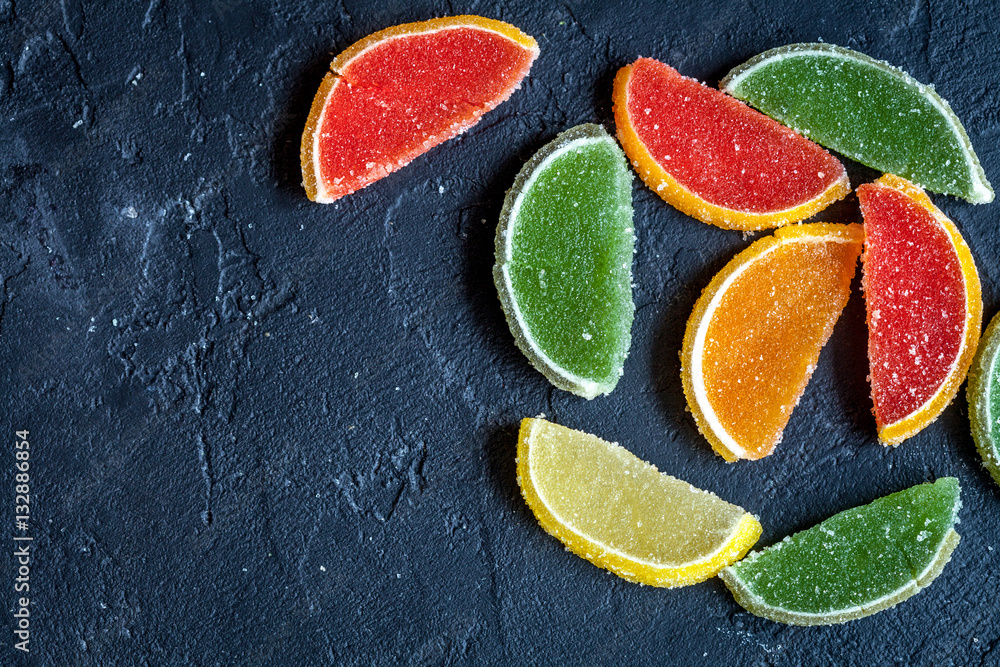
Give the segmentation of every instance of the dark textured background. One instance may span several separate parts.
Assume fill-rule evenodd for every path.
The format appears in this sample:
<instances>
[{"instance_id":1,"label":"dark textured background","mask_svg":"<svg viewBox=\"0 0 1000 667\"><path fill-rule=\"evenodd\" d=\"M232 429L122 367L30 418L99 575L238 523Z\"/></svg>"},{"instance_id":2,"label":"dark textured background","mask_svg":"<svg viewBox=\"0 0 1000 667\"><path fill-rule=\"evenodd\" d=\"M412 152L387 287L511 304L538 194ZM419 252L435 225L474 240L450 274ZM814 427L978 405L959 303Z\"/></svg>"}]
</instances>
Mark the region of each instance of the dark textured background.
<instances>
[{"instance_id":1,"label":"dark textured background","mask_svg":"<svg viewBox=\"0 0 1000 667\"><path fill-rule=\"evenodd\" d=\"M583 121L611 124L610 87L616 69L640 55L654 56L714 85L730 68L768 47L819 39L862 50L937 86L963 120L990 179L1000 183L1000 55L991 3L959 1L807 3L799 1L582 3L352 2L0 0L0 399L4 443L20 428L32 431L35 545L33 665L699 664L768 665L868 664L999 665L1000 491L983 470L970 438L964 394L932 426L894 451L877 445L866 383L864 304L857 287L777 452L765 461L727 465L710 451L684 407L677 356L686 319L702 287L750 239L685 218L636 180L635 325L624 377L613 395L588 402L552 388L515 348L492 285L493 235L504 192L525 160L558 132ZM622 442L639 456L760 516L764 546L843 509L945 474L960 477L964 500L960 544L950 565L929 589L892 610L847 625L799 629L756 618L739 608L719 580L675 591L634 586L570 554L538 527L520 497L514 477L515 434L519 418L539 415ZM299 184L298 145L309 103L333 54L373 31L399 23L467 11L509 21L538 38L542 52L523 88L471 130L381 182L327 207L307 202ZM962 229L981 270L987 318L996 311L1000 268L997 206L933 197ZM13 517L12 453L5 444L0 489L4 527ZM13 560L3 546L3 606L13 610ZM820 215L831 222L858 219L854 197ZM0 636L4 664L21 662L8 633ZM875 175L852 165L854 185Z\"/></svg>"}]
</instances>

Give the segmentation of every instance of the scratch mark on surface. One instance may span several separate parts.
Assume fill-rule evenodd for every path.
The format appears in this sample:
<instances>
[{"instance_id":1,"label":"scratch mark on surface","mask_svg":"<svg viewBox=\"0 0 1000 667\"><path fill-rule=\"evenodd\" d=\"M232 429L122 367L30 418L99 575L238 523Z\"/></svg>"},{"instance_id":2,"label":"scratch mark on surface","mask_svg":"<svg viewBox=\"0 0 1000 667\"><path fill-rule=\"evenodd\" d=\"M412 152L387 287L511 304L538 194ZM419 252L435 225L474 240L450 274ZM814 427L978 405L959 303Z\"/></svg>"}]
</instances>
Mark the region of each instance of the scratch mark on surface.
<instances>
[{"instance_id":1,"label":"scratch mark on surface","mask_svg":"<svg viewBox=\"0 0 1000 667\"><path fill-rule=\"evenodd\" d=\"M80 0L60 0L61 8L63 16L64 27L68 36L75 41L79 39L82 33L85 22L85 18L82 5Z\"/></svg>"},{"instance_id":2,"label":"scratch mark on surface","mask_svg":"<svg viewBox=\"0 0 1000 667\"><path fill-rule=\"evenodd\" d=\"M198 437L198 451L200 464L200 468L205 487L205 506L201 514L202 521L207 526L211 526L212 522L212 511L211 507L214 482L214 475L213 471L210 447L203 434L199 432Z\"/></svg>"},{"instance_id":3,"label":"scratch mark on surface","mask_svg":"<svg viewBox=\"0 0 1000 667\"><path fill-rule=\"evenodd\" d=\"M581 22L576 17L570 8L568 4L564 4L563 8L570 19L577 27L579 29L582 36L593 44L596 44L595 40L588 33Z\"/></svg>"},{"instance_id":4,"label":"scratch mark on surface","mask_svg":"<svg viewBox=\"0 0 1000 667\"><path fill-rule=\"evenodd\" d=\"M308 562L312 543L314 539L319 532L320 523L325 513L321 509L314 518L312 526L307 536L302 538L302 550L298 562L297 570L299 583L303 590L304 597L307 605L310 612L315 611L316 603L313 597L309 574L305 569Z\"/></svg>"},{"instance_id":5,"label":"scratch mark on surface","mask_svg":"<svg viewBox=\"0 0 1000 667\"><path fill-rule=\"evenodd\" d=\"M980 665L983 666L989 664L987 660L993 653L997 648L1000 643L1000 636L990 641L986 649L983 653L980 659Z\"/></svg>"},{"instance_id":6,"label":"scratch mark on surface","mask_svg":"<svg viewBox=\"0 0 1000 667\"><path fill-rule=\"evenodd\" d=\"M81 65L75 52L61 35L56 35L49 32L47 36L50 40L56 41L61 47L71 61L74 75L80 85L85 91L89 90L88 84L83 77Z\"/></svg>"},{"instance_id":7,"label":"scratch mark on surface","mask_svg":"<svg viewBox=\"0 0 1000 667\"><path fill-rule=\"evenodd\" d=\"M162 0L150 0L141 25L143 29L147 28L153 21L153 13L160 7Z\"/></svg>"},{"instance_id":8,"label":"scratch mark on surface","mask_svg":"<svg viewBox=\"0 0 1000 667\"><path fill-rule=\"evenodd\" d=\"M504 621L502 605L500 598L500 582L498 582L498 573L499 565L497 561L492 539L486 524L479 522L479 528L480 548L485 560L485 566L488 572L490 583L488 592L490 605L494 615L494 623L498 633L503 653L507 654L508 649L507 629Z\"/></svg>"},{"instance_id":9,"label":"scratch mark on surface","mask_svg":"<svg viewBox=\"0 0 1000 667\"><path fill-rule=\"evenodd\" d=\"M389 523L408 489L412 495L421 493L426 485L424 468L428 453L426 442L422 437L406 434L401 423L398 419L393 426L390 441L401 442L391 454L377 452L367 469L362 471L345 470L333 479L333 485L339 491L350 510L357 515L374 519L382 524Z\"/></svg>"},{"instance_id":10,"label":"scratch mark on surface","mask_svg":"<svg viewBox=\"0 0 1000 667\"><path fill-rule=\"evenodd\" d=\"M2 298L0 298L0 336L3 332L3 323L7 304L12 300L12 296L10 292L10 282L27 271L30 258L17 251L12 245L5 243L4 246L17 255L15 262L15 266L12 273L5 275L0 283L0 288L2 288Z\"/></svg>"}]
</instances>

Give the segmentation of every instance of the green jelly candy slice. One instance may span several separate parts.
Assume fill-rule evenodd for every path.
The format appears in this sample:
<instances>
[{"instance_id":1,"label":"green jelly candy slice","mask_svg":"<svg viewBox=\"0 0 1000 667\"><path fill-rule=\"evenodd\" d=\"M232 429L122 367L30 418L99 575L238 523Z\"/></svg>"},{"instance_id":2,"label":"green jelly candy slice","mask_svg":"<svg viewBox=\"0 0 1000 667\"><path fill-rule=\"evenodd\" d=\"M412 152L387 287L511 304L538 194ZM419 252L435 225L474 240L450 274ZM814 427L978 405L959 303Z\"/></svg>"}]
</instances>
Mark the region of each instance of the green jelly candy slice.
<instances>
[{"instance_id":1,"label":"green jelly candy slice","mask_svg":"<svg viewBox=\"0 0 1000 667\"><path fill-rule=\"evenodd\" d=\"M998 363L1000 348L1000 315L996 315L984 333L977 353L969 372L969 379L967 392L972 435L987 469L996 481L1000 485L1000 369Z\"/></svg>"},{"instance_id":2,"label":"green jelly candy slice","mask_svg":"<svg viewBox=\"0 0 1000 667\"><path fill-rule=\"evenodd\" d=\"M560 134L525 163L504 202L497 233L494 278L506 317L518 345L534 366L556 386L589 399L610 392L618 382L630 344L630 330L634 313L631 290L631 268L635 241L631 195L631 176L624 153L600 125L584 124Z\"/></svg>"},{"instance_id":3,"label":"green jelly candy slice","mask_svg":"<svg viewBox=\"0 0 1000 667\"><path fill-rule=\"evenodd\" d=\"M959 483L956 478L942 478L933 483L921 484L877 500L868 505L844 511L811 528L791 536L721 571L720 575L739 603L752 613L773 620L796 625L815 625L839 623L867 616L895 605L931 583L943 569L960 538L954 527L961 504Z\"/></svg>"},{"instance_id":4,"label":"green jelly candy slice","mask_svg":"<svg viewBox=\"0 0 1000 667\"><path fill-rule=\"evenodd\" d=\"M794 44L766 51L728 73L719 87L820 144L875 169L901 176L935 192L960 196L975 204L993 201L994 194L961 122L932 86L921 84L898 68L856 52L830 44Z\"/></svg>"}]
</instances>

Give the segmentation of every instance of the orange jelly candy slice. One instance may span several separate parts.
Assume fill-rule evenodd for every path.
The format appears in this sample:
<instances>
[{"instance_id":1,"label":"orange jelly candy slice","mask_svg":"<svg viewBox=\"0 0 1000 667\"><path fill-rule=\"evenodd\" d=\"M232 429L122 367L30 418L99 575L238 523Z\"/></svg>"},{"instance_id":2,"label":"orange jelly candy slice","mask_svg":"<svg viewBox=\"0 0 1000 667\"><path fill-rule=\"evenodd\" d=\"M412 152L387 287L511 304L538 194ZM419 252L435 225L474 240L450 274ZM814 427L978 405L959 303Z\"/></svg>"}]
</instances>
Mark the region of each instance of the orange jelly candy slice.
<instances>
[{"instance_id":1,"label":"orange jelly candy slice","mask_svg":"<svg viewBox=\"0 0 1000 667\"><path fill-rule=\"evenodd\" d=\"M864 286L868 312L870 374L875 415L880 439L884 444L898 444L931 423L954 398L972 362L979 339L982 316L981 288L971 252L953 222L934 206L923 190L898 176L888 175L857 189L865 224Z\"/></svg>"},{"instance_id":2,"label":"orange jelly candy slice","mask_svg":"<svg viewBox=\"0 0 1000 667\"><path fill-rule=\"evenodd\" d=\"M325 204L358 190L404 166L418 156L476 124L482 115L510 97L528 72L539 51L535 40L510 24L475 16L457 16L391 27L358 41L335 58L314 99L302 139L301 160L304 187L310 199Z\"/></svg>"},{"instance_id":3,"label":"orange jelly candy slice","mask_svg":"<svg viewBox=\"0 0 1000 667\"><path fill-rule=\"evenodd\" d=\"M719 455L728 461L762 458L773 451L814 369L821 349L849 298L850 285L863 244L862 226L815 223L781 228L772 236L762 238L740 253L714 277L697 302L686 329L681 356L684 392L699 429Z\"/></svg>"}]
</instances>

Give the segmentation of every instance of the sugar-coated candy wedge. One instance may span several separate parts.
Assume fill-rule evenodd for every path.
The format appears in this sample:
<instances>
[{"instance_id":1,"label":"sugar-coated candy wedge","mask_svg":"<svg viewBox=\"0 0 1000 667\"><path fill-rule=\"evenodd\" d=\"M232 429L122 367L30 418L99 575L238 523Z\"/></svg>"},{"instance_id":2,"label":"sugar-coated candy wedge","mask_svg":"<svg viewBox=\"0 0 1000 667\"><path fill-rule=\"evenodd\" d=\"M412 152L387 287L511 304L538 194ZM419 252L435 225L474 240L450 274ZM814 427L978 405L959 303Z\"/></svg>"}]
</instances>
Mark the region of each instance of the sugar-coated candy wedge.
<instances>
[{"instance_id":1,"label":"sugar-coated candy wedge","mask_svg":"<svg viewBox=\"0 0 1000 667\"><path fill-rule=\"evenodd\" d=\"M703 581L743 556L762 534L758 519L739 507L676 478L661 473L617 444L540 419L523 419L517 450L517 477L523 496L543 528L576 554L628 580L653 586L678 587Z\"/></svg>"},{"instance_id":2,"label":"sugar-coated candy wedge","mask_svg":"<svg viewBox=\"0 0 1000 667\"><path fill-rule=\"evenodd\" d=\"M752 613L779 622L797 625L821 625L841 623L870 615L896 605L930 584L942 571L959 541L959 534L954 530L961 504L958 479L948 477L889 495L867 505L844 511L811 528L795 534L721 571L720 576L732 592L737 602Z\"/></svg>"},{"instance_id":3,"label":"sugar-coated candy wedge","mask_svg":"<svg viewBox=\"0 0 1000 667\"><path fill-rule=\"evenodd\" d=\"M819 146L733 98L682 75L668 65L649 58L641 58L620 70L614 82L614 114L619 138L634 167L647 185L674 207L702 221L725 228L751 230L770 228L806 219L849 193L849 182L843 164Z\"/></svg>"},{"instance_id":4,"label":"sugar-coated candy wedge","mask_svg":"<svg viewBox=\"0 0 1000 667\"><path fill-rule=\"evenodd\" d=\"M505 200L497 232L494 277L503 309L517 343L532 364L556 386L589 399L612 391L618 382L629 347L634 309L631 288L631 270L635 238L632 219L631 174L620 148L601 126L586 124L568 130L546 145L523 167Z\"/></svg>"},{"instance_id":5,"label":"sugar-coated candy wedge","mask_svg":"<svg viewBox=\"0 0 1000 667\"><path fill-rule=\"evenodd\" d=\"M865 294L869 332L870 377L875 414L880 441L888 445L898 444L930 424L955 397L972 361L980 335L983 308L978 274L971 253L957 228L930 200L920 188L897 176L885 175L874 183L860 186L857 191L864 219L866 248L863 258Z\"/></svg>"},{"instance_id":6,"label":"sugar-coated candy wedge","mask_svg":"<svg viewBox=\"0 0 1000 667\"><path fill-rule=\"evenodd\" d=\"M849 288L862 247L863 234L861 226L814 223L781 228L773 235L756 241L727 264L706 287L688 321L681 354L682 378L686 397L699 429L715 451L727 461L762 458L773 451L816 365L820 353L849 297Z\"/></svg>"},{"instance_id":7,"label":"sugar-coated candy wedge","mask_svg":"<svg viewBox=\"0 0 1000 667\"><path fill-rule=\"evenodd\" d=\"M961 122L944 99L929 85L921 84L900 69L846 48L824 43L791 44L765 52L731 71L720 85L723 90L838 153L886 173L896 174L935 192L960 196L974 203L991 202L995 196Z\"/></svg>"},{"instance_id":8,"label":"sugar-coated candy wedge","mask_svg":"<svg viewBox=\"0 0 1000 667\"><path fill-rule=\"evenodd\" d=\"M510 24L476 16L457 16L395 26L372 34L352 45L335 58L314 99L302 138L301 163L306 195L315 202L328 203L364 187L398 169L425 152L476 124L484 114L508 98L527 74L539 51L535 40Z\"/></svg>"},{"instance_id":9,"label":"sugar-coated candy wedge","mask_svg":"<svg viewBox=\"0 0 1000 667\"><path fill-rule=\"evenodd\" d=\"M974 440L986 467L996 482L1000 485L1000 315L994 317L984 333L970 371L967 392L970 422Z\"/></svg>"}]
</instances>

